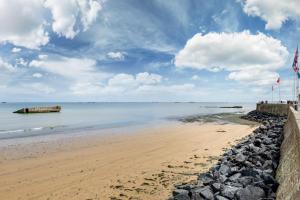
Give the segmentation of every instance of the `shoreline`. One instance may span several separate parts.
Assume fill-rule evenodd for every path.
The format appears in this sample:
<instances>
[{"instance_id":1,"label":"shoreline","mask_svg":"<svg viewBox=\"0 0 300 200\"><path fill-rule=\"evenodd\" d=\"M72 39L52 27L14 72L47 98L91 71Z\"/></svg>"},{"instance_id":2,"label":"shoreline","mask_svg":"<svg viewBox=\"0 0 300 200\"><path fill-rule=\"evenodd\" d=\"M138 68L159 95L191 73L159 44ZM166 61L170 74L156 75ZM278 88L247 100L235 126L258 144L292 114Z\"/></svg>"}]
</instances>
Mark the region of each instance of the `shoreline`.
<instances>
[{"instance_id":1,"label":"shoreline","mask_svg":"<svg viewBox=\"0 0 300 200\"><path fill-rule=\"evenodd\" d=\"M254 127L247 125L206 123L202 124L196 123L175 123L171 126L160 126L139 130L135 133L127 133L97 136L93 135L89 138L77 138L70 142L54 144L48 143L41 143L25 148L25 146L11 146L11 149L6 149L6 155L0 155L0 199L16 199L20 198L31 199L89 199L143 199L165 199L170 196L174 184L193 181L197 179L196 173L206 170L216 162L219 155L238 140L251 133Z\"/></svg>"}]
</instances>

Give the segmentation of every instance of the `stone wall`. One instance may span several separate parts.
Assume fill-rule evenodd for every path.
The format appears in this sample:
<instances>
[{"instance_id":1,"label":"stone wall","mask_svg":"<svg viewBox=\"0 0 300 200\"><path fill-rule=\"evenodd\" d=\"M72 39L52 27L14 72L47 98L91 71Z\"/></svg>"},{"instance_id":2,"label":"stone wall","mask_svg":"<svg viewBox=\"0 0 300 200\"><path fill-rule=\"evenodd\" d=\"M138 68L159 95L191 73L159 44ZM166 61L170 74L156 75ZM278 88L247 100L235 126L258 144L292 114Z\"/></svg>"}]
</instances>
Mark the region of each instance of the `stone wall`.
<instances>
[{"instance_id":1,"label":"stone wall","mask_svg":"<svg viewBox=\"0 0 300 200\"><path fill-rule=\"evenodd\" d=\"M256 109L258 111L262 112L269 113L282 116L284 115L288 115L290 105L286 104L273 104L267 103L269 104L257 104Z\"/></svg>"},{"instance_id":2,"label":"stone wall","mask_svg":"<svg viewBox=\"0 0 300 200\"><path fill-rule=\"evenodd\" d=\"M288 119L284 128L284 140L281 147L281 155L280 162L279 166L277 170L277 175L276 177L280 185L277 191L277 199L282 200L289 200L300 199L300 189L299 191L300 183L300 128L299 130L300 122L300 114L291 107L289 108ZM278 110L282 110L281 106Z\"/></svg>"}]
</instances>

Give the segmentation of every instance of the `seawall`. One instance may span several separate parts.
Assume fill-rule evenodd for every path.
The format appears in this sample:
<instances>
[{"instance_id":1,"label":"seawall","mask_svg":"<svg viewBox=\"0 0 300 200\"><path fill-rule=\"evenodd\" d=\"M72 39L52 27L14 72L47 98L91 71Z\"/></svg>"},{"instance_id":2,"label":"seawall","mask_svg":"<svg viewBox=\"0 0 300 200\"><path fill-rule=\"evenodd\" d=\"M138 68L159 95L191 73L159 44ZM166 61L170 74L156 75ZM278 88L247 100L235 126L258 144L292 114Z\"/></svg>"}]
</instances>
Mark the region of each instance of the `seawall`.
<instances>
[{"instance_id":1,"label":"seawall","mask_svg":"<svg viewBox=\"0 0 300 200\"><path fill-rule=\"evenodd\" d=\"M268 113L281 116L288 115L289 111L289 109L290 105L286 104L257 104L256 109L257 111L261 112Z\"/></svg>"},{"instance_id":2,"label":"seawall","mask_svg":"<svg viewBox=\"0 0 300 200\"><path fill-rule=\"evenodd\" d=\"M280 160L277 170L276 178L279 183L279 187L276 195L278 200L289 200L300 199L300 127L300 113L291 106L286 104L257 104L257 111L269 113L279 115L288 115L287 121L284 127L284 138L283 142L281 146L280 155L281 153Z\"/></svg>"}]
</instances>

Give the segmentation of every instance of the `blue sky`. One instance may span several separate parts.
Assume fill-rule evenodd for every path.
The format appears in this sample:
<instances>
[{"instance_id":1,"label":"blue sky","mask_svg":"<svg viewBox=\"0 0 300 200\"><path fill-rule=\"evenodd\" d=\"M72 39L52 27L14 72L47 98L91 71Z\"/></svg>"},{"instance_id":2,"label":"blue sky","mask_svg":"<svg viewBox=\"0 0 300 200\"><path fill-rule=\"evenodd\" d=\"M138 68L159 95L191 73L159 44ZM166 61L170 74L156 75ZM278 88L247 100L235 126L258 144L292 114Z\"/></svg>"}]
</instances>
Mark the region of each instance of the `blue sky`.
<instances>
[{"instance_id":1,"label":"blue sky","mask_svg":"<svg viewBox=\"0 0 300 200\"><path fill-rule=\"evenodd\" d=\"M297 9L296 0L289 0L275 4L269 0L185 0L66 0L12 0L0 3L0 101L7 101L254 101L271 98L271 88L274 84L276 99L278 91L277 78L281 77L282 99L290 99L292 94L293 76L291 66L295 49L300 36L299 21L300 14Z\"/></svg>"}]
</instances>

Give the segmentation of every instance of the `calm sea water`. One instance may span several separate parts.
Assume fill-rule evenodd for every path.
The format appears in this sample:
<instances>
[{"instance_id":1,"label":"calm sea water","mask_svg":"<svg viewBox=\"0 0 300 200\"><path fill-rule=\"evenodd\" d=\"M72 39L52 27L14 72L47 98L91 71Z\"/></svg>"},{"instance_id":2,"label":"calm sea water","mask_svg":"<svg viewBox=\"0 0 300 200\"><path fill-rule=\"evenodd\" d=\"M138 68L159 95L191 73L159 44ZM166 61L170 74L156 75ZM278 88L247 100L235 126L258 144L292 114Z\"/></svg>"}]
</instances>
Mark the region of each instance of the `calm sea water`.
<instances>
[{"instance_id":1,"label":"calm sea water","mask_svg":"<svg viewBox=\"0 0 300 200\"><path fill-rule=\"evenodd\" d=\"M4 103L0 104L0 140L9 140L19 138L32 137L57 134L71 134L77 131L91 130L104 130L122 127L122 128L155 124L173 120L177 118L194 115L202 115L233 112L246 112L254 109L255 103ZM59 113L31 114L15 114L11 112L24 107L45 106L52 106L55 105L61 105L63 110ZM244 109L224 109L218 107L222 106L232 106L235 105L241 105Z\"/></svg>"}]
</instances>

